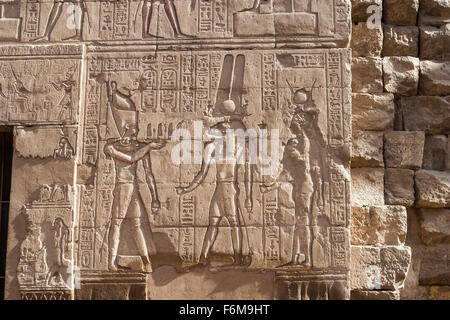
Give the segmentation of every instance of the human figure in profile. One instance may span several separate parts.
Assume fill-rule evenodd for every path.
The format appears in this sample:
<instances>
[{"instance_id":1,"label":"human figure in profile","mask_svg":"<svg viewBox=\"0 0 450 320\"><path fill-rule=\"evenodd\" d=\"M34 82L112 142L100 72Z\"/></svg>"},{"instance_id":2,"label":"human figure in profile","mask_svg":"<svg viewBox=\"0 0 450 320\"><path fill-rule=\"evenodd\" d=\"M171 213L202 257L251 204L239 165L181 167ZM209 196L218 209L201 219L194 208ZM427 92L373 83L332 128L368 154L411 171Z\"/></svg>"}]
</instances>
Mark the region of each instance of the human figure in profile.
<instances>
[{"instance_id":1,"label":"human figure in profile","mask_svg":"<svg viewBox=\"0 0 450 320\"><path fill-rule=\"evenodd\" d=\"M157 38L160 36L150 34L150 28L152 20L153 8L154 4L158 1L164 3L164 9L174 34L176 38L191 37L190 35L184 34L181 30L177 12L176 7L173 0L144 0L144 3L142 7L143 34L143 38ZM191 12L195 6L196 0L192 0L191 5Z\"/></svg>"},{"instance_id":2,"label":"human figure in profile","mask_svg":"<svg viewBox=\"0 0 450 320\"><path fill-rule=\"evenodd\" d=\"M105 155L114 160L116 175L115 187L113 192L114 196L111 215L109 235L109 252L108 269L113 272L118 270L116 261L120 239L122 221L126 218L130 219L133 232L133 237L144 266L144 271L151 272L152 269L145 240L141 226L141 216L145 209L137 184L137 166L141 161L144 169L146 181L152 197L151 207L153 212L157 212L161 206L159 201L154 178L151 167L150 150L160 150L165 144L157 141L147 143L137 142L138 128L138 120L136 107L130 97L118 91L116 82L112 82L108 90L108 99L117 130L120 135L119 139L109 139L104 148Z\"/></svg>"},{"instance_id":3,"label":"human figure in profile","mask_svg":"<svg viewBox=\"0 0 450 320\"><path fill-rule=\"evenodd\" d=\"M251 167L247 158L244 164L239 164L237 160L229 163L219 160L216 164L216 186L210 203L209 214L209 225L204 238L202 250L200 257L200 263L204 265L208 264L210 251L217 237L219 230L219 225L222 219L226 218L231 228L231 232L234 257L234 265L241 265L246 262L242 254L242 244L243 228L246 226L242 220L242 209L239 200L240 190L238 184L239 169L244 169L245 184L245 207L250 213L252 210L252 182ZM188 187L177 187L177 194L182 195L193 191L203 182L207 175L210 166L214 165L214 160L217 156L214 143L207 143L204 148L204 158L200 170ZM211 129L218 130L223 137L227 134L227 130L247 130L239 115L235 115L236 106L232 100L223 101L222 111L229 119L214 125ZM244 142L244 146L237 144L236 159L247 152ZM212 136L214 138L220 140L221 136Z\"/></svg>"},{"instance_id":4,"label":"human figure in profile","mask_svg":"<svg viewBox=\"0 0 450 320\"><path fill-rule=\"evenodd\" d=\"M85 0L54 0L54 1L43 36L31 40L36 42L43 41L50 41L50 36L62 14L63 5L66 3L71 3L74 5L74 9L73 16L75 20L75 30L76 34L70 37L62 40L82 40L82 34L83 26L85 15L87 16L89 27L90 23L87 7L85 1ZM75 8L80 8L80 20L78 20L78 12ZM77 22L80 21L80 23Z\"/></svg>"}]
</instances>

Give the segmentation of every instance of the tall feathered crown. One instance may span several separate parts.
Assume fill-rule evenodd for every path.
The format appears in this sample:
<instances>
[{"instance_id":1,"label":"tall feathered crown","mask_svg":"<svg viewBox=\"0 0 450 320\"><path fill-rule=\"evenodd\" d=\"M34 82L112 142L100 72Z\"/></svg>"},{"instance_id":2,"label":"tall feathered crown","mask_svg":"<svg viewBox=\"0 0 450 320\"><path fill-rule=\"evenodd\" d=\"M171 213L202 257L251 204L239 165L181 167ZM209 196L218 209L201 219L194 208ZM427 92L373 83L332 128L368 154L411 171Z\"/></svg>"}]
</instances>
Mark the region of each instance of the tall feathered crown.
<instances>
[{"instance_id":1,"label":"tall feathered crown","mask_svg":"<svg viewBox=\"0 0 450 320\"><path fill-rule=\"evenodd\" d=\"M129 129L136 129L137 127L138 121L136 108L134 102L130 98L130 97L123 94L117 90L117 82L112 82L108 89L109 93L108 94L112 113L117 130L121 137L123 137Z\"/></svg>"}]
</instances>

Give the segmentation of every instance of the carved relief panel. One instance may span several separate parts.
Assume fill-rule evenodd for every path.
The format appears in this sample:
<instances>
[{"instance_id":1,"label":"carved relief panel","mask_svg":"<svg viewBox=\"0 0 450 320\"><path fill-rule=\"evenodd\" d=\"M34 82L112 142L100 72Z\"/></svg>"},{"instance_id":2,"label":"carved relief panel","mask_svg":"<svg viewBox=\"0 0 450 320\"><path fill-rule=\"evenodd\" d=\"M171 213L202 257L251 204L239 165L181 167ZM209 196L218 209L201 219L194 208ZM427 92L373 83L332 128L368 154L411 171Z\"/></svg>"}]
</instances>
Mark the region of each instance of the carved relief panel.
<instances>
[{"instance_id":1,"label":"carved relief panel","mask_svg":"<svg viewBox=\"0 0 450 320\"><path fill-rule=\"evenodd\" d=\"M40 124L70 124L77 123L80 97L81 57L81 46L28 47L0 46L0 123L12 125L17 124L33 125Z\"/></svg>"},{"instance_id":2,"label":"carved relief panel","mask_svg":"<svg viewBox=\"0 0 450 320\"><path fill-rule=\"evenodd\" d=\"M276 41L282 43L318 43L329 46L341 45L349 40L349 2L342 0L274 0L145 0L63 1L11 0L3 8L7 15L0 16L0 29L7 29L11 32L0 33L0 39L7 41L34 42L83 41L89 42L94 41L116 42L121 41L139 41L194 45L205 44L204 39L208 40L208 45L225 46L225 41L229 45L233 43L240 44L271 42Z\"/></svg>"},{"instance_id":3,"label":"carved relief panel","mask_svg":"<svg viewBox=\"0 0 450 320\"><path fill-rule=\"evenodd\" d=\"M139 53L89 52L82 163L96 167L95 184L79 186L80 220L77 254L80 269L90 271L119 272L125 270L147 271L164 264L172 265L180 271L186 271L198 264L206 265L214 272L231 269L248 270L302 271L301 275L312 276L328 274L331 288L335 279L345 294L349 257L349 216L350 82L348 50L266 50L262 51L198 51ZM234 146L227 141L233 132L239 135ZM233 163L239 153L244 155L242 162Z\"/></svg>"},{"instance_id":4,"label":"carved relief panel","mask_svg":"<svg viewBox=\"0 0 450 320\"><path fill-rule=\"evenodd\" d=\"M290 299L348 299L350 192L349 166L351 143L350 49L345 49L349 36L349 0L297 0L170 0L68 1L0 0L0 40L9 43L0 46L0 124L17 125L9 236L7 281L13 293L25 299L59 299L108 297L108 289L123 285L123 297L147 298L148 273L164 265L172 266L179 272L189 272L199 265L214 273L229 270L248 272L270 271L275 273L276 297ZM77 278L81 283L81 290L74 292Z\"/></svg>"}]
</instances>

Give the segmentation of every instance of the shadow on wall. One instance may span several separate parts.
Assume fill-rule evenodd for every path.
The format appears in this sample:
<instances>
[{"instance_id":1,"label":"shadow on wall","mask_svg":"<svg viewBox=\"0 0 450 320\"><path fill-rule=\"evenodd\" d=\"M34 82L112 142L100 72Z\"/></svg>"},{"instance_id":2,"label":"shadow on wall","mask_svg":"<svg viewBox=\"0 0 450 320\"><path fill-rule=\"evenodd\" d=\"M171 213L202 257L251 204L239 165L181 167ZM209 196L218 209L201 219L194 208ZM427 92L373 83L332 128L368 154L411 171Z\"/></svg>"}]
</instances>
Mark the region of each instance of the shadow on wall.
<instances>
[{"instance_id":1,"label":"shadow on wall","mask_svg":"<svg viewBox=\"0 0 450 320\"><path fill-rule=\"evenodd\" d=\"M275 272L255 273L245 272L233 270L216 273L210 272L208 268L198 266L194 268L188 273L177 273L174 267L164 266L154 270L149 279L148 288L148 298L153 300L170 299L176 300L187 299L240 299L248 299L273 300Z\"/></svg>"}]
</instances>

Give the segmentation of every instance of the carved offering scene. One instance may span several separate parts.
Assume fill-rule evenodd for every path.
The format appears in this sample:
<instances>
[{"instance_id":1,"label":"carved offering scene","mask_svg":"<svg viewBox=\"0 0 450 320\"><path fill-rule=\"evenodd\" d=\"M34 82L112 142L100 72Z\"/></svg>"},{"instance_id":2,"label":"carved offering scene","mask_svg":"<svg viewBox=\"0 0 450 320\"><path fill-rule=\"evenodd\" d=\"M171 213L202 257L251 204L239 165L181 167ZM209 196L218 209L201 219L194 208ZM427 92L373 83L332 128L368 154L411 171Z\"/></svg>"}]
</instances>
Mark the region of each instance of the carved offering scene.
<instances>
[{"instance_id":1,"label":"carved offering scene","mask_svg":"<svg viewBox=\"0 0 450 320\"><path fill-rule=\"evenodd\" d=\"M80 186L80 223L77 262L81 270L112 272L138 271L149 272L162 265L170 265L183 273L199 265L207 267L213 273L227 270L262 271L301 271L310 276L326 273L345 283L349 265L349 242L350 182L349 178L350 118L348 50L309 50L305 51L269 50L260 52L249 51L223 52L169 52L149 54L90 53L88 57L87 92L82 162L96 168L95 184Z\"/></svg>"},{"instance_id":2,"label":"carved offering scene","mask_svg":"<svg viewBox=\"0 0 450 320\"><path fill-rule=\"evenodd\" d=\"M27 52L28 57L9 57L6 49L6 55L0 58L0 123L32 125L39 124L74 124L78 118L80 89L81 61L70 55L65 56L58 53L59 57L52 58L36 56L30 60L31 54Z\"/></svg>"}]
</instances>

